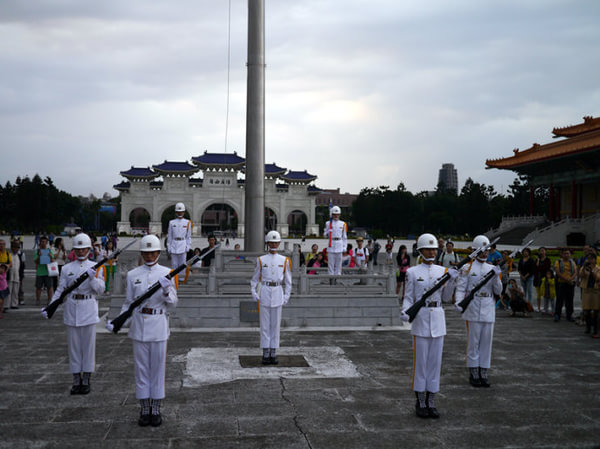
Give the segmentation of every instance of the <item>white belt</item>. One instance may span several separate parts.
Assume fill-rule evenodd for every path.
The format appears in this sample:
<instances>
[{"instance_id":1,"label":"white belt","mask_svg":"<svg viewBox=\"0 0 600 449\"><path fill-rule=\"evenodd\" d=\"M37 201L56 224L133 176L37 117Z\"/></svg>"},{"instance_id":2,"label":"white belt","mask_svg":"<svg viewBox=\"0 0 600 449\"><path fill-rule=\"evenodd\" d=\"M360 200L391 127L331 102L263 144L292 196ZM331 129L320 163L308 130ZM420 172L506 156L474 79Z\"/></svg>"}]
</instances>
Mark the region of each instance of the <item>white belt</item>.
<instances>
[{"instance_id":1,"label":"white belt","mask_svg":"<svg viewBox=\"0 0 600 449\"><path fill-rule=\"evenodd\" d=\"M266 286L274 287L282 285L281 284L281 282L271 281L262 281L262 284Z\"/></svg>"}]
</instances>

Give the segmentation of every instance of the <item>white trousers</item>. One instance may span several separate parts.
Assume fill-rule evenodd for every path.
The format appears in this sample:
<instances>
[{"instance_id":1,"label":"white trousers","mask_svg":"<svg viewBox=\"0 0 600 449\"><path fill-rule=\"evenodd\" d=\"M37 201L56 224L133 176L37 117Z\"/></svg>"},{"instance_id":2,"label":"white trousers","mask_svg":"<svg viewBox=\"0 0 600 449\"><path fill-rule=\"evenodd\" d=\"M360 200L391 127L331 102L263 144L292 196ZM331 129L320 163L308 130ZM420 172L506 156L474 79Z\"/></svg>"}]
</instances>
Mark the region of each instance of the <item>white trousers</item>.
<instances>
[{"instance_id":1,"label":"white trousers","mask_svg":"<svg viewBox=\"0 0 600 449\"><path fill-rule=\"evenodd\" d=\"M274 307L265 307L261 305L260 308L260 344L261 348L279 348L280 340L280 327L282 311L282 306Z\"/></svg>"},{"instance_id":2,"label":"white trousers","mask_svg":"<svg viewBox=\"0 0 600 449\"><path fill-rule=\"evenodd\" d=\"M478 367L485 368L490 368L491 358L494 322L486 322L466 321L468 343L467 350L467 367L472 368Z\"/></svg>"},{"instance_id":3,"label":"white trousers","mask_svg":"<svg viewBox=\"0 0 600 449\"><path fill-rule=\"evenodd\" d=\"M91 324L86 326L67 326L67 334L69 358L70 369L71 373L91 372L95 372L95 355L96 333L96 324Z\"/></svg>"},{"instance_id":4,"label":"white trousers","mask_svg":"<svg viewBox=\"0 0 600 449\"><path fill-rule=\"evenodd\" d=\"M183 253L179 254L171 254L171 264L173 269L174 269L183 264L186 262L186 253Z\"/></svg>"},{"instance_id":5,"label":"white trousers","mask_svg":"<svg viewBox=\"0 0 600 449\"><path fill-rule=\"evenodd\" d=\"M164 399L165 395L165 378L166 360L167 340L155 342L144 342L136 340L133 340L134 364L134 369L136 385L136 399Z\"/></svg>"},{"instance_id":6,"label":"white trousers","mask_svg":"<svg viewBox=\"0 0 600 449\"><path fill-rule=\"evenodd\" d=\"M5 301L4 308L12 307L18 307L19 303L19 297L20 282L16 280L16 282L11 280L8 284L10 291L10 295Z\"/></svg>"},{"instance_id":7,"label":"white trousers","mask_svg":"<svg viewBox=\"0 0 600 449\"><path fill-rule=\"evenodd\" d=\"M328 274L333 275L337 275L341 274L342 262L342 253L336 253L328 252Z\"/></svg>"},{"instance_id":8,"label":"white trousers","mask_svg":"<svg viewBox=\"0 0 600 449\"><path fill-rule=\"evenodd\" d=\"M413 336L414 359L413 364L413 383L412 387L414 391L421 392L427 391L433 393L439 392L443 345L444 337L425 337Z\"/></svg>"}]
</instances>

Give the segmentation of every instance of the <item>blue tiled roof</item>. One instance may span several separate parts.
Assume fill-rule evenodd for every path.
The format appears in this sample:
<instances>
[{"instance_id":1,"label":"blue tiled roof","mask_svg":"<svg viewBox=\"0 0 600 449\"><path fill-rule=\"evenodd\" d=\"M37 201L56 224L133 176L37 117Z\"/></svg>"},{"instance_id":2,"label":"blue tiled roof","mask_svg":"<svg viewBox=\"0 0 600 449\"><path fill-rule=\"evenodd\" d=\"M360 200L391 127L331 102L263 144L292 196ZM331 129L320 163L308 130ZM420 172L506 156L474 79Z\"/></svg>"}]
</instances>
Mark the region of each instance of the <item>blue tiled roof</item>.
<instances>
[{"instance_id":1,"label":"blue tiled roof","mask_svg":"<svg viewBox=\"0 0 600 449\"><path fill-rule=\"evenodd\" d=\"M311 192L322 192L323 190L313 185L309 185L307 188L308 191Z\"/></svg>"},{"instance_id":2,"label":"blue tiled roof","mask_svg":"<svg viewBox=\"0 0 600 449\"><path fill-rule=\"evenodd\" d=\"M245 164L245 159L239 156L238 156L236 152L232 153L209 153L205 151L203 155L195 157L192 157L192 161L199 165L226 166L226 165L233 166L237 166Z\"/></svg>"},{"instance_id":3,"label":"blue tiled roof","mask_svg":"<svg viewBox=\"0 0 600 449\"><path fill-rule=\"evenodd\" d=\"M148 167L134 167L132 166L129 170L120 172L121 175L128 178L153 178L157 176L157 175L153 170Z\"/></svg>"},{"instance_id":4,"label":"blue tiled roof","mask_svg":"<svg viewBox=\"0 0 600 449\"><path fill-rule=\"evenodd\" d=\"M273 163L274 164L265 164L265 174L268 175L273 175L282 174L287 170L284 168L280 167Z\"/></svg>"},{"instance_id":5,"label":"blue tiled roof","mask_svg":"<svg viewBox=\"0 0 600 449\"><path fill-rule=\"evenodd\" d=\"M160 172L177 173L186 173L198 171L197 167L187 162L179 162L165 161L162 163L157 165L153 165L154 169Z\"/></svg>"},{"instance_id":6,"label":"blue tiled roof","mask_svg":"<svg viewBox=\"0 0 600 449\"><path fill-rule=\"evenodd\" d=\"M284 175L280 177L286 181L295 182L309 182L315 180L317 177L308 173L305 169L304 171L289 171Z\"/></svg>"},{"instance_id":7,"label":"blue tiled roof","mask_svg":"<svg viewBox=\"0 0 600 449\"><path fill-rule=\"evenodd\" d=\"M126 181L123 181L118 184L114 185L113 186L114 189L122 191L127 190L130 188L130 182Z\"/></svg>"}]
</instances>

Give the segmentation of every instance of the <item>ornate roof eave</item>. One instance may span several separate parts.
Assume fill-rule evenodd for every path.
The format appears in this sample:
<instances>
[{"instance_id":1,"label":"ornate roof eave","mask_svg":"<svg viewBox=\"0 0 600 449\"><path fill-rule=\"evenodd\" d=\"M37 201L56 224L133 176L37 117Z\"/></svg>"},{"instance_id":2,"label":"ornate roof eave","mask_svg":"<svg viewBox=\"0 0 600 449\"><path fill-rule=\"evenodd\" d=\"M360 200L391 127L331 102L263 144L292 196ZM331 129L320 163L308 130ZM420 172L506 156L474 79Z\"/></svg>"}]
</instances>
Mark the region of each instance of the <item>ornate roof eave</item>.
<instances>
[{"instance_id":1,"label":"ornate roof eave","mask_svg":"<svg viewBox=\"0 0 600 449\"><path fill-rule=\"evenodd\" d=\"M284 175L280 176L280 179L284 180L289 184L303 184L305 185L310 183L317 179L317 176L309 174L306 169L303 171L289 171Z\"/></svg>"},{"instance_id":2,"label":"ornate roof eave","mask_svg":"<svg viewBox=\"0 0 600 449\"><path fill-rule=\"evenodd\" d=\"M555 137L574 137L582 134L600 129L600 117L584 116L583 118L584 122L576 125L571 125L566 127L558 128L559 127L554 128L552 132Z\"/></svg>"},{"instance_id":3,"label":"ornate roof eave","mask_svg":"<svg viewBox=\"0 0 600 449\"><path fill-rule=\"evenodd\" d=\"M220 170L227 171L229 170L236 171L242 170L245 164L245 159L237 155L237 152L232 153L208 153L206 150L202 156L192 157L192 162L197 165L200 169L207 170Z\"/></svg>"},{"instance_id":4,"label":"ornate roof eave","mask_svg":"<svg viewBox=\"0 0 600 449\"><path fill-rule=\"evenodd\" d=\"M161 175L168 176L190 176L197 172L200 169L196 166L192 165L187 162L174 162L165 160L163 163L155 165L154 164L152 168Z\"/></svg>"},{"instance_id":5,"label":"ornate roof eave","mask_svg":"<svg viewBox=\"0 0 600 449\"><path fill-rule=\"evenodd\" d=\"M130 182L124 181L123 181L118 184L114 185L113 184L113 189L120 191L128 191L130 188Z\"/></svg>"},{"instance_id":6,"label":"ornate roof eave","mask_svg":"<svg viewBox=\"0 0 600 449\"><path fill-rule=\"evenodd\" d=\"M155 178L160 176L149 167L136 167L132 166L129 170L120 172L121 176L122 176L132 181L147 181Z\"/></svg>"},{"instance_id":7,"label":"ornate roof eave","mask_svg":"<svg viewBox=\"0 0 600 449\"><path fill-rule=\"evenodd\" d=\"M522 167L564 157L568 157L587 152L591 150L600 149L600 130L590 132L567 139L543 145L535 143L528 149L521 151L517 148L513 150L514 155L506 158L490 159L486 160L486 168L493 168L513 170Z\"/></svg>"}]
</instances>

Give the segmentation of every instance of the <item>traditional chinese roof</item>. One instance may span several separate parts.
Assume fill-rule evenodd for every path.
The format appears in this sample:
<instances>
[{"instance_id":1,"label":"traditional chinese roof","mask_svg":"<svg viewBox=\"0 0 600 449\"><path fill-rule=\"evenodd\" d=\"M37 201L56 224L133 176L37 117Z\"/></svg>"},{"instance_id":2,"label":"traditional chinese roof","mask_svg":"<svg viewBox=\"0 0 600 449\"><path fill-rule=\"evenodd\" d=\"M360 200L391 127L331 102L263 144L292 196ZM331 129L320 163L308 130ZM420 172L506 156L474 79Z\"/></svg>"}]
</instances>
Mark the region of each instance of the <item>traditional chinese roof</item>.
<instances>
[{"instance_id":1,"label":"traditional chinese roof","mask_svg":"<svg viewBox=\"0 0 600 449\"><path fill-rule=\"evenodd\" d=\"M600 129L600 117L595 118L591 116L584 116L583 118L584 122L576 125L571 125L566 127L558 128L558 127L553 129L553 134L557 137L573 137L581 134Z\"/></svg>"},{"instance_id":2,"label":"traditional chinese roof","mask_svg":"<svg viewBox=\"0 0 600 449\"><path fill-rule=\"evenodd\" d=\"M278 166L274 163L272 164L265 164L265 174L266 176L275 177L281 175L285 173L286 169Z\"/></svg>"},{"instance_id":3,"label":"traditional chinese roof","mask_svg":"<svg viewBox=\"0 0 600 449\"><path fill-rule=\"evenodd\" d=\"M128 191L130 187L130 182L126 181L123 181L118 184L114 185L113 186L114 189L120 191Z\"/></svg>"},{"instance_id":4,"label":"traditional chinese roof","mask_svg":"<svg viewBox=\"0 0 600 449\"><path fill-rule=\"evenodd\" d=\"M317 179L317 177L308 173L305 169L304 171L289 171L284 175L280 176L281 179L290 183L303 184L307 184Z\"/></svg>"},{"instance_id":5,"label":"traditional chinese roof","mask_svg":"<svg viewBox=\"0 0 600 449\"><path fill-rule=\"evenodd\" d=\"M159 175L148 167L142 168L144 167L135 167L131 166L129 170L125 171L121 171L120 174L128 179L133 180L133 179L140 180L147 180L155 178Z\"/></svg>"},{"instance_id":6,"label":"traditional chinese roof","mask_svg":"<svg viewBox=\"0 0 600 449\"><path fill-rule=\"evenodd\" d=\"M192 162L194 163L203 169L241 169L245 163L245 159L237 155L237 152L231 153L209 153L205 151L203 155L195 157L192 157Z\"/></svg>"},{"instance_id":7,"label":"traditional chinese roof","mask_svg":"<svg viewBox=\"0 0 600 449\"><path fill-rule=\"evenodd\" d=\"M307 191L310 193L312 193L319 194L323 192L323 190L314 185L310 185L307 187Z\"/></svg>"},{"instance_id":8,"label":"traditional chinese roof","mask_svg":"<svg viewBox=\"0 0 600 449\"><path fill-rule=\"evenodd\" d=\"M574 136L542 145L535 143L529 148L522 151L517 148L513 150L513 156L496 159L490 159L486 161L486 168L508 169L535 178L531 184L537 185L560 182L569 182L573 180L590 180L600 178L600 126L590 126L591 131L584 132L579 129L578 133L572 130Z\"/></svg>"},{"instance_id":9,"label":"traditional chinese roof","mask_svg":"<svg viewBox=\"0 0 600 449\"><path fill-rule=\"evenodd\" d=\"M163 181L154 181L150 182L150 189L153 190L158 190L162 189L163 185Z\"/></svg>"},{"instance_id":10,"label":"traditional chinese roof","mask_svg":"<svg viewBox=\"0 0 600 449\"><path fill-rule=\"evenodd\" d=\"M162 175L181 176L185 176L190 175L198 171L198 167L188 163L187 161L183 162L179 162L167 161L166 160L162 163L157 165L153 165L153 169L157 172Z\"/></svg>"}]
</instances>

